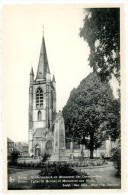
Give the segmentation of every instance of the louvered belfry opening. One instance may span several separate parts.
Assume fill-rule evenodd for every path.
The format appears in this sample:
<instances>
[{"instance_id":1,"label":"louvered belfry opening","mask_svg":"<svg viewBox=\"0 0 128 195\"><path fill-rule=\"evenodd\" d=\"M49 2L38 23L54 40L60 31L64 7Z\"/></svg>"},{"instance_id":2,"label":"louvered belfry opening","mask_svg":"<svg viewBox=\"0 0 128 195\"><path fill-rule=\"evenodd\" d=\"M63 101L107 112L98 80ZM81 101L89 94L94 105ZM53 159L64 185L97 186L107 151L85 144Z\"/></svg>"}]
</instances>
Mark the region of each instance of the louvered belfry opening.
<instances>
[{"instance_id":1,"label":"louvered belfry opening","mask_svg":"<svg viewBox=\"0 0 128 195\"><path fill-rule=\"evenodd\" d=\"M40 87L37 89L36 96L36 105L37 109L43 108L43 91Z\"/></svg>"}]
</instances>

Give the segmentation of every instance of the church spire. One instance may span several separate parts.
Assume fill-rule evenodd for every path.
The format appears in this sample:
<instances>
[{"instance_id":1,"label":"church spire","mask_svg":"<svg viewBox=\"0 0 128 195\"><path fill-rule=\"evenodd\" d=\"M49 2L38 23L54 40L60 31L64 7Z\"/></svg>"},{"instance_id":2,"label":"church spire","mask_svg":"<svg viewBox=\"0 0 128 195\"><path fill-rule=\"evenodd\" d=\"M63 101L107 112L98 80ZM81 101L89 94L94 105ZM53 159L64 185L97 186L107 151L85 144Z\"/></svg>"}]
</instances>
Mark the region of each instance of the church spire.
<instances>
[{"instance_id":1,"label":"church spire","mask_svg":"<svg viewBox=\"0 0 128 195\"><path fill-rule=\"evenodd\" d=\"M46 79L46 73L49 72L50 73L49 65L48 62L46 48L45 44L44 33L43 34L42 43L41 47L39 60L38 67L37 71L36 80L39 80Z\"/></svg>"},{"instance_id":2,"label":"church spire","mask_svg":"<svg viewBox=\"0 0 128 195\"><path fill-rule=\"evenodd\" d=\"M34 76L33 66L32 68L31 66L31 70L30 75Z\"/></svg>"},{"instance_id":3,"label":"church spire","mask_svg":"<svg viewBox=\"0 0 128 195\"><path fill-rule=\"evenodd\" d=\"M33 67L31 67L30 76L30 83L33 83L34 81L34 74Z\"/></svg>"},{"instance_id":4,"label":"church spire","mask_svg":"<svg viewBox=\"0 0 128 195\"><path fill-rule=\"evenodd\" d=\"M54 73L53 75L52 82L56 82L55 79Z\"/></svg>"},{"instance_id":5,"label":"church spire","mask_svg":"<svg viewBox=\"0 0 128 195\"><path fill-rule=\"evenodd\" d=\"M54 74L53 73L52 83L54 87L55 89L56 87L56 83Z\"/></svg>"}]
</instances>

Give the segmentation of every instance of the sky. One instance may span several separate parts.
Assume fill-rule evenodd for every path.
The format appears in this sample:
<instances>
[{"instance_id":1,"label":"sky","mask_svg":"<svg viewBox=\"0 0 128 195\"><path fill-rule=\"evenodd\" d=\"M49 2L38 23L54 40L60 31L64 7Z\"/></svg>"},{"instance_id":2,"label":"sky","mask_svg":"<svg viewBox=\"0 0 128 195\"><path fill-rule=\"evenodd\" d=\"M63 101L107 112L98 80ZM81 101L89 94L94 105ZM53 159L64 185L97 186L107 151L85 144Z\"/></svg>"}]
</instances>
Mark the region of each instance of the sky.
<instances>
[{"instance_id":1,"label":"sky","mask_svg":"<svg viewBox=\"0 0 128 195\"><path fill-rule=\"evenodd\" d=\"M65 105L70 95L71 90L79 85L80 81L88 75L92 71L88 64L88 58L90 50L86 42L79 36L80 28L83 24L83 20L85 14L83 10L84 6L82 5L48 5L37 4L33 5L7 5L3 7L2 18L3 62L3 89L4 94L3 98L4 104L3 111L4 109L4 132L8 137L14 141L28 141L28 122L29 90L29 76L32 65L33 67L35 76L36 75L43 33L43 24L44 26L44 34L48 59L50 70L52 75L55 73L57 98L57 111L62 109Z\"/></svg>"}]
</instances>

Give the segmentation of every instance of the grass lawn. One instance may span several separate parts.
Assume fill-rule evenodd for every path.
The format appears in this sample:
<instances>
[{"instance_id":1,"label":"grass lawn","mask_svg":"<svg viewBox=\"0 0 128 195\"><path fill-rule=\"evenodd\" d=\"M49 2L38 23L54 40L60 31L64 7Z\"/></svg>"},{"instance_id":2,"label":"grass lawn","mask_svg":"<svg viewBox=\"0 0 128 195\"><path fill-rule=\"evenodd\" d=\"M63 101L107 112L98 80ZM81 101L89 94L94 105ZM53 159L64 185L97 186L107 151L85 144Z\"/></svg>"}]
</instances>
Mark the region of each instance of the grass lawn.
<instances>
[{"instance_id":1,"label":"grass lawn","mask_svg":"<svg viewBox=\"0 0 128 195\"><path fill-rule=\"evenodd\" d=\"M73 187L66 185L60 189L64 189L74 188L79 189L120 189L121 185L121 179L116 177L115 176L115 171L112 165L107 167L97 168L98 167L91 169L88 168L84 169L83 167L78 169L77 167L76 170L80 171L81 169L80 175L83 176L84 176L84 171L90 176L89 180L85 181L87 182L80 185ZM27 189L58 189L59 187L57 183L55 186L54 180L52 184L48 184L40 182L42 180L39 180L39 174L40 170L20 169L9 168L8 171L8 176L9 180L8 185L8 189ZM57 186L56 188L54 187Z\"/></svg>"}]
</instances>

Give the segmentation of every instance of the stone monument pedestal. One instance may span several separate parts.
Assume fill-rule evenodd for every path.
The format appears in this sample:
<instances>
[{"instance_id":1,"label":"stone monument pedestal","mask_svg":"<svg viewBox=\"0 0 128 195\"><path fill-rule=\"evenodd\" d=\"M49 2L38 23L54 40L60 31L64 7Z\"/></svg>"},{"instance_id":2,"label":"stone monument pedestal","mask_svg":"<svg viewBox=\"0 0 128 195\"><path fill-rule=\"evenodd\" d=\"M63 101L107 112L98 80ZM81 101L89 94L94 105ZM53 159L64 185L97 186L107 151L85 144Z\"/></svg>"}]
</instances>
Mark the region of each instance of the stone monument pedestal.
<instances>
[{"instance_id":1,"label":"stone monument pedestal","mask_svg":"<svg viewBox=\"0 0 128 195\"><path fill-rule=\"evenodd\" d=\"M66 155L65 140L65 132L64 119L61 111L59 111L59 113L57 115L55 123L54 136L54 146L52 155L50 160L53 161L66 161L68 160L68 156Z\"/></svg>"},{"instance_id":2,"label":"stone monument pedestal","mask_svg":"<svg viewBox=\"0 0 128 195\"><path fill-rule=\"evenodd\" d=\"M55 152L54 151L51 159L53 161L67 161L68 160L68 156L66 156L65 149L60 149L59 151Z\"/></svg>"}]
</instances>

